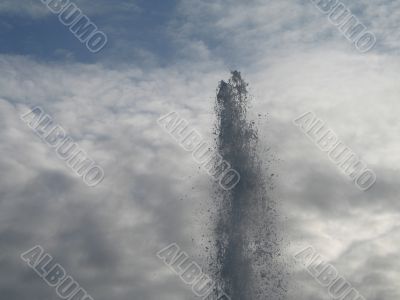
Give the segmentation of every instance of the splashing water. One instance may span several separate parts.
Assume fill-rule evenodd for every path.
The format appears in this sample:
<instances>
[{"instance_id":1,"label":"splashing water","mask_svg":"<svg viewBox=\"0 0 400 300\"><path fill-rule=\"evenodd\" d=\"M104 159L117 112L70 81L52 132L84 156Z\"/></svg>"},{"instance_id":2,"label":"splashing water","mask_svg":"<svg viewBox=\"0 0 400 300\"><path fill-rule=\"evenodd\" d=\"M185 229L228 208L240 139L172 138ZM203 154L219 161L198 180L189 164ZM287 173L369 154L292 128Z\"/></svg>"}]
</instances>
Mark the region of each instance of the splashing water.
<instances>
[{"instance_id":1,"label":"splashing water","mask_svg":"<svg viewBox=\"0 0 400 300\"><path fill-rule=\"evenodd\" d=\"M221 81L218 88L215 109L216 116L217 148L220 154L241 176L240 182L231 191L225 191L215 184L215 204L217 208L214 220L215 244L215 254L211 262L215 278L221 288L234 300L245 300L266 299L270 300L283 299L285 292L285 283L282 266L278 261L280 254L279 240L276 227L276 219L277 215L274 202L267 195L267 182L264 175L263 164L257 153L258 139L258 132L255 123L247 120L248 98L247 84L242 78L240 72L234 71L228 82ZM219 291L214 296L218 299Z\"/></svg>"}]
</instances>

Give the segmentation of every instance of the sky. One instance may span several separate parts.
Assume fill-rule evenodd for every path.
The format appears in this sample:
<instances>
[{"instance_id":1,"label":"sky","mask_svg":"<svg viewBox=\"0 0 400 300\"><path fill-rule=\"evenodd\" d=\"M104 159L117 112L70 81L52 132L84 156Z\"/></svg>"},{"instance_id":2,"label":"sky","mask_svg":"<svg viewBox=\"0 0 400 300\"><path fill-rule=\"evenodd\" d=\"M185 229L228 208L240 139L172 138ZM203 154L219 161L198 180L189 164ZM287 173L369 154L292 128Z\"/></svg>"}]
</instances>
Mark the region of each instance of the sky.
<instances>
[{"instance_id":1,"label":"sky","mask_svg":"<svg viewBox=\"0 0 400 300\"><path fill-rule=\"evenodd\" d=\"M0 300L43 299L59 299L54 290L45 284L19 255L38 244L53 256L94 299L183 300L198 299L186 285L157 258L156 253L169 244L176 243L201 265L206 265L201 245L202 237L207 231L207 210L212 200L212 181L181 146L156 124L160 116L176 111L201 133L205 140L213 141L215 91L219 81L228 79L232 70L239 70L249 86L253 101L249 114L267 116L258 120L261 146L271 150L259 152L261 159L271 162L265 170L265 175L276 174L270 196L279 204L280 224L286 247L282 250L288 261L289 283L287 300L331 300L326 289L318 284L292 256L310 244L322 255L368 300L398 300L400 295L400 207L398 177L400 162L400 143L397 138L400 88L398 84L400 38L398 28L400 2L387 0L343 2L376 37L376 46L366 53L360 53L311 1L289 0L195 0L121 0L73 1L108 37L108 44L98 53L91 53L40 0L3 0L0 5L0 124L0 166L3 175L0 179ZM361 192L291 121L311 110L330 127L377 174L377 181L371 189ZM19 117L39 105L104 169L104 179L97 187L88 187Z\"/></svg>"}]
</instances>

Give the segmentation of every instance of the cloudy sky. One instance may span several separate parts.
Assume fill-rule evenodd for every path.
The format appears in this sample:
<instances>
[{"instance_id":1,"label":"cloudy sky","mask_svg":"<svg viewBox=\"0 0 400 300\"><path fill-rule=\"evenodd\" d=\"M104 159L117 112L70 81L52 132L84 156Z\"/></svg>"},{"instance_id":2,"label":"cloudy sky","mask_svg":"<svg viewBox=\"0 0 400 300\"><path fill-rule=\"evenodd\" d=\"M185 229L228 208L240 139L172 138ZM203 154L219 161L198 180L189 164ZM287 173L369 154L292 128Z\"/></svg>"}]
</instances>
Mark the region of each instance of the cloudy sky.
<instances>
[{"instance_id":1,"label":"cloudy sky","mask_svg":"<svg viewBox=\"0 0 400 300\"><path fill-rule=\"evenodd\" d=\"M202 235L207 232L207 208L211 201L212 181L177 143L156 124L159 117L175 110L208 140L213 141L213 108L218 81L229 77L231 70L238 69L249 84L253 98L251 114L268 116L259 120L261 145L271 151L259 153L266 162L273 155L273 162L265 172L276 174L271 195L279 204L283 235L288 245L283 251L289 262L290 279L287 299L305 300L330 299L329 294L298 263L290 261L293 254L310 244L322 255L368 300L398 300L400 296L400 208L398 177L400 163L399 86L400 2L389 0L342 1L377 38L376 47L362 55L311 1L303 0L147 0L75 0L76 5L108 36L108 44L98 53L91 53L40 0L2 0L0 5L0 166L3 174L0 179L0 300L43 299L59 299L54 290L46 285L20 258L20 253L41 244L94 299L183 300L197 299L188 287L156 257L156 252L174 241L202 265ZM33 106L41 106L104 169L105 178L97 187L88 187L19 117ZM312 111L329 125L341 139L375 171L378 181L369 191L360 191L291 121L307 111Z\"/></svg>"}]
</instances>

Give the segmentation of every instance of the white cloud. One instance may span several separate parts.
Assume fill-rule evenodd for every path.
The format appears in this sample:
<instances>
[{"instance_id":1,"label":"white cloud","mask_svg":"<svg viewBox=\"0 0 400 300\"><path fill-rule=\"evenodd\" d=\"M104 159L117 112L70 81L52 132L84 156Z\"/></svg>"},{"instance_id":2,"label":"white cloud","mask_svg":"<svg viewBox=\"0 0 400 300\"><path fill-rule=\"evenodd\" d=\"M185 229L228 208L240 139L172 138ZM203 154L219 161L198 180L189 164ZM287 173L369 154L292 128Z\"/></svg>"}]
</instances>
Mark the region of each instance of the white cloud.
<instances>
[{"instance_id":1,"label":"white cloud","mask_svg":"<svg viewBox=\"0 0 400 300\"><path fill-rule=\"evenodd\" d=\"M17 1L9 0L5 0L0 3L0 12L14 15L27 16L25 15L31 16L36 18L45 16L50 13L47 8L39 1L33 0L23 0Z\"/></svg>"}]
</instances>

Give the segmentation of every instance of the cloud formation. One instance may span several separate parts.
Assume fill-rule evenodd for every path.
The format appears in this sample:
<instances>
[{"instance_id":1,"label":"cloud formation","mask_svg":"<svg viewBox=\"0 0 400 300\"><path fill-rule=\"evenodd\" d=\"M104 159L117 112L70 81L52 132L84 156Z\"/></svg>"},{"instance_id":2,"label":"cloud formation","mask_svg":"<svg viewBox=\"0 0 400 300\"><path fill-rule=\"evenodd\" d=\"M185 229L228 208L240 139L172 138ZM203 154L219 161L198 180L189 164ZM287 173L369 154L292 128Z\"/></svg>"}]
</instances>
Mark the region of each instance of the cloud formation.
<instances>
[{"instance_id":1,"label":"cloud formation","mask_svg":"<svg viewBox=\"0 0 400 300\"><path fill-rule=\"evenodd\" d=\"M398 133L399 91L397 77L400 67L398 62L397 3L389 1L346 3L352 10L377 36L377 46L370 52L361 56L349 43L309 1L286 0L278 1L186 1L174 2L164 30L147 31L148 35L142 44L124 34L112 42L110 51L90 62L61 60L47 63L34 57L0 54L0 165L3 175L0 180L0 265L0 299L18 300L30 297L53 299L56 295L19 259L19 254L38 244L51 253L94 299L188 300L196 298L184 284L157 259L156 252L174 241L203 266L202 235L207 235L207 210L210 204L211 181L184 150L159 128L156 121L162 115L174 110L190 121L192 126L212 142L213 119L212 110L218 80L228 78L230 68L239 68L250 85L254 99L251 111L262 129L261 141L270 152L260 152L265 161L275 158L264 170L269 177L273 174L275 188L270 195L280 203L283 233L290 246L286 249L288 258L298 249L310 244L326 257L368 300L397 300L400 294L398 256L400 211L397 177L400 162ZM20 114L39 104L105 169L105 179L97 188L90 189L19 119ZM361 192L292 124L292 120L307 111L313 111L377 172L377 184L368 192ZM329 299L327 295L299 265L290 265L292 276L288 299ZM120 19L120 10L147 11L139 4L132 6L126 1L100 1L89 7L87 1L78 2L86 12L104 16L107 20ZM48 16L41 3L30 1L2 1L0 13L28 18L42 18ZM132 36L140 35L142 27L121 28L110 22L107 33L111 36L121 31L132 32ZM132 49L137 58L115 63L120 50L126 58ZM147 46L161 35L166 39L155 50Z\"/></svg>"}]
</instances>

